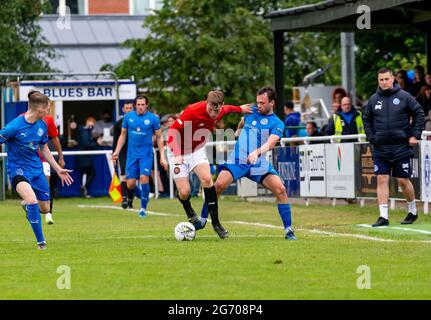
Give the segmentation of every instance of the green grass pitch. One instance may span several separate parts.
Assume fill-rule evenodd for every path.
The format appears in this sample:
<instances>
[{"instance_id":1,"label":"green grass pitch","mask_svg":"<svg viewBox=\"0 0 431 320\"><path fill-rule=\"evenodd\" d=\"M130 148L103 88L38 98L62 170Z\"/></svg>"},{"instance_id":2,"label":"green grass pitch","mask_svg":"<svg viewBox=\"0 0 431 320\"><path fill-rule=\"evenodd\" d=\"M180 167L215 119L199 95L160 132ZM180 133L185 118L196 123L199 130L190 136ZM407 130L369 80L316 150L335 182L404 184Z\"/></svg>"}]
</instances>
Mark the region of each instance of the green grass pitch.
<instances>
[{"instance_id":1,"label":"green grass pitch","mask_svg":"<svg viewBox=\"0 0 431 320\"><path fill-rule=\"evenodd\" d=\"M199 231L193 242L177 242L172 233L176 224L187 219L178 201L161 199L150 201L149 210L157 214L150 214L144 220L138 217L137 212L111 209L112 203L109 199L62 199L55 202L54 209L55 226L43 226L48 245L47 251L36 251L34 237L17 200L8 200L0 204L0 299L263 299L267 300L288 299L431 299L431 217L422 214L417 222L406 228L426 231L390 229L371 229L358 225L374 223L378 214L377 206L360 207L356 205L342 206L293 206L293 219L298 241L285 241L275 203L251 203L227 196L220 204L221 221L230 232L229 240L219 240L208 223L205 230ZM362 274L357 272L359 266L368 266L370 271L370 289L359 289L357 283ZM61 265L70 268L70 289L59 289L57 285L64 273L56 273ZM399 223L405 216L403 209L390 213L391 227L402 227ZM194 207L200 210L202 199L193 199Z\"/></svg>"}]
</instances>

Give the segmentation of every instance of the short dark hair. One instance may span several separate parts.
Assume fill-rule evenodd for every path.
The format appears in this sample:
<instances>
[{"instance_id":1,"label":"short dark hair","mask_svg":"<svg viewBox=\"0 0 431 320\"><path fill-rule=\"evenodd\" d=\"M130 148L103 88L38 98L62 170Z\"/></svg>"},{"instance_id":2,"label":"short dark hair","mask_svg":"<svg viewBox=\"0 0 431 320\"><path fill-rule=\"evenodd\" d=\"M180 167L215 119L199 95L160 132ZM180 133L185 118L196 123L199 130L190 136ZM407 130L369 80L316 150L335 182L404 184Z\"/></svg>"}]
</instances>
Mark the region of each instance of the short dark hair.
<instances>
[{"instance_id":1,"label":"short dark hair","mask_svg":"<svg viewBox=\"0 0 431 320\"><path fill-rule=\"evenodd\" d=\"M378 74L382 74L387 73L389 72L392 76L393 75L392 70L388 68L384 67L382 69L381 67L378 71Z\"/></svg>"},{"instance_id":2,"label":"short dark hair","mask_svg":"<svg viewBox=\"0 0 431 320\"><path fill-rule=\"evenodd\" d=\"M135 107L138 100L145 100L145 103L148 104L149 100L147 96L143 95L138 95L134 100L133 104L134 104Z\"/></svg>"},{"instance_id":3,"label":"short dark hair","mask_svg":"<svg viewBox=\"0 0 431 320\"><path fill-rule=\"evenodd\" d=\"M265 86L258 90L257 95L261 95L266 93L269 99L269 101L274 100L276 103L277 101L277 95L275 90L270 86Z\"/></svg>"},{"instance_id":4,"label":"short dark hair","mask_svg":"<svg viewBox=\"0 0 431 320\"><path fill-rule=\"evenodd\" d=\"M292 101L290 100L288 100L284 105L285 108L292 110L294 109L294 105Z\"/></svg>"},{"instance_id":5,"label":"short dark hair","mask_svg":"<svg viewBox=\"0 0 431 320\"><path fill-rule=\"evenodd\" d=\"M317 129L318 128L316 122L312 121L308 121L310 122L307 122L307 124L311 124L314 129Z\"/></svg>"},{"instance_id":6,"label":"short dark hair","mask_svg":"<svg viewBox=\"0 0 431 320\"><path fill-rule=\"evenodd\" d=\"M37 109L40 106L44 106L48 105L49 101L49 98L45 95L41 93L38 91L33 90L28 93L29 108L33 109Z\"/></svg>"}]
</instances>

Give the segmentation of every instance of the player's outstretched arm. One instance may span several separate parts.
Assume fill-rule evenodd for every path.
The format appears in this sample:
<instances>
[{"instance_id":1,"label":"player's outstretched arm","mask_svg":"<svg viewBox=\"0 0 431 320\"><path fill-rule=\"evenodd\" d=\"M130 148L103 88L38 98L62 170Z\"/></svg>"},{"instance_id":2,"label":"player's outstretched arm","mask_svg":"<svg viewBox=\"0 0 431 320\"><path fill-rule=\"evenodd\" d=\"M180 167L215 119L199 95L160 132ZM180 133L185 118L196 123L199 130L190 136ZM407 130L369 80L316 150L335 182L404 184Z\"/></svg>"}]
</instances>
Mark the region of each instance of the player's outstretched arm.
<instances>
[{"instance_id":1,"label":"player's outstretched arm","mask_svg":"<svg viewBox=\"0 0 431 320\"><path fill-rule=\"evenodd\" d=\"M251 104L245 104L238 107L239 106L228 105L224 105L222 109L223 114L234 113L239 113L248 114L252 113L252 111Z\"/></svg>"},{"instance_id":2,"label":"player's outstretched arm","mask_svg":"<svg viewBox=\"0 0 431 320\"><path fill-rule=\"evenodd\" d=\"M126 128L122 128L121 131L121 133L117 143L117 146L112 155L112 160L114 161L114 165L118 159L119 155L119 154L125 143L127 136L127 130Z\"/></svg>"},{"instance_id":3,"label":"player's outstretched arm","mask_svg":"<svg viewBox=\"0 0 431 320\"><path fill-rule=\"evenodd\" d=\"M72 177L68 174L73 171L71 170L61 168L52 155L50 150L49 149L47 144L41 145L40 150L44 158L57 173L62 183L62 185L67 184L65 185L70 186L73 182Z\"/></svg>"},{"instance_id":4,"label":"player's outstretched arm","mask_svg":"<svg viewBox=\"0 0 431 320\"><path fill-rule=\"evenodd\" d=\"M253 164L255 164L260 155L264 154L274 148L280 139L279 135L271 134L267 142L262 145L262 146L251 153L249 154L248 159L248 163Z\"/></svg>"}]
</instances>

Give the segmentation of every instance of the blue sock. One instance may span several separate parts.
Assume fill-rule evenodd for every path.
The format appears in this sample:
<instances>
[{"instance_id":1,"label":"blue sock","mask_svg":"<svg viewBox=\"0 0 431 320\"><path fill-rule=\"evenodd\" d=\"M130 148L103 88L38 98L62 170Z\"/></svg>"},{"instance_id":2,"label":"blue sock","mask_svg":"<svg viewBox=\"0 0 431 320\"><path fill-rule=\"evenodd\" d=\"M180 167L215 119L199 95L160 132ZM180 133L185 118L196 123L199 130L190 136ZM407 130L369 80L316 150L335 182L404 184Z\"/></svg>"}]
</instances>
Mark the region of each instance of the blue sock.
<instances>
[{"instance_id":1,"label":"blue sock","mask_svg":"<svg viewBox=\"0 0 431 320\"><path fill-rule=\"evenodd\" d=\"M278 204L278 210L282 220L285 230L291 226L291 211L290 204Z\"/></svg>"},{"instance_id":2,"label":"blue sock","mask_svg":"<svg viewBox=\"0 0 431 320\"><path fill-rule=\"evenodd\" d=\"M136 196L134 197L141 198L141 192L140 188L136 187L132 190L129 190Z\"/></svg>"},{"instance_id":3,"label":"blue sock","mask_svg":"<svg viewBox=\"0 0 431 320\"><path fill-rule=\"evenodd\" d=\"M141 209L142 207L145 211L146 210L148 202L149 202L149 198L150 188L148 183L146 184L142 184L140 185L141 191Z\"/></svg>"},{"instance_id":4,"label":"blue sock","mask_svg":"<svg viewBox=\"0 0 431 320\"><path fill-rule=\"evenodd\" d=\"M204 202L201 212L201 220L205 222L207 220L209 213L208 208L205 202Z\"/></svg>"},{"instance_id":5,"label":"blue sock","mask_svg":"<svg viewBox=\"0 0 431 320\"><path fill-rule=\"evenodd\" d=\"M45 241L42 230L42 225L40 212L38 204L29 204L31 205L27 205L27 218L32 228L37 240L37 243L41 243L41 242Z\"/></svg>"}]
</instances>

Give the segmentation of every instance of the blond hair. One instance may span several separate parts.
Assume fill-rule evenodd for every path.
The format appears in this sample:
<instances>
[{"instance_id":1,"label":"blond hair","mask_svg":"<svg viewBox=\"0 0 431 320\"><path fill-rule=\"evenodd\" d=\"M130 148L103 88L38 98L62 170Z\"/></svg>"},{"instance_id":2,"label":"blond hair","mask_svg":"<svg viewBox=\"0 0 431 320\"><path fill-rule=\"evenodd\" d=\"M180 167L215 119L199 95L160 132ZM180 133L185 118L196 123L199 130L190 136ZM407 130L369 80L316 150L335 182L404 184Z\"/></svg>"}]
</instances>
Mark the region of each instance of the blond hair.
<instances>
[{"instance_id":1,"label":"blond hair","mask_svg":"<svg viewBox=\"0 0 431 320\"><path fill-rule=\"evenodd\" d=\"M214 91L210 91L208 94L207 99L207 103L209 103L214 106L221 106L224 102L224 94L222 91L216 90Z\"/></svg>"}]
</instances>

